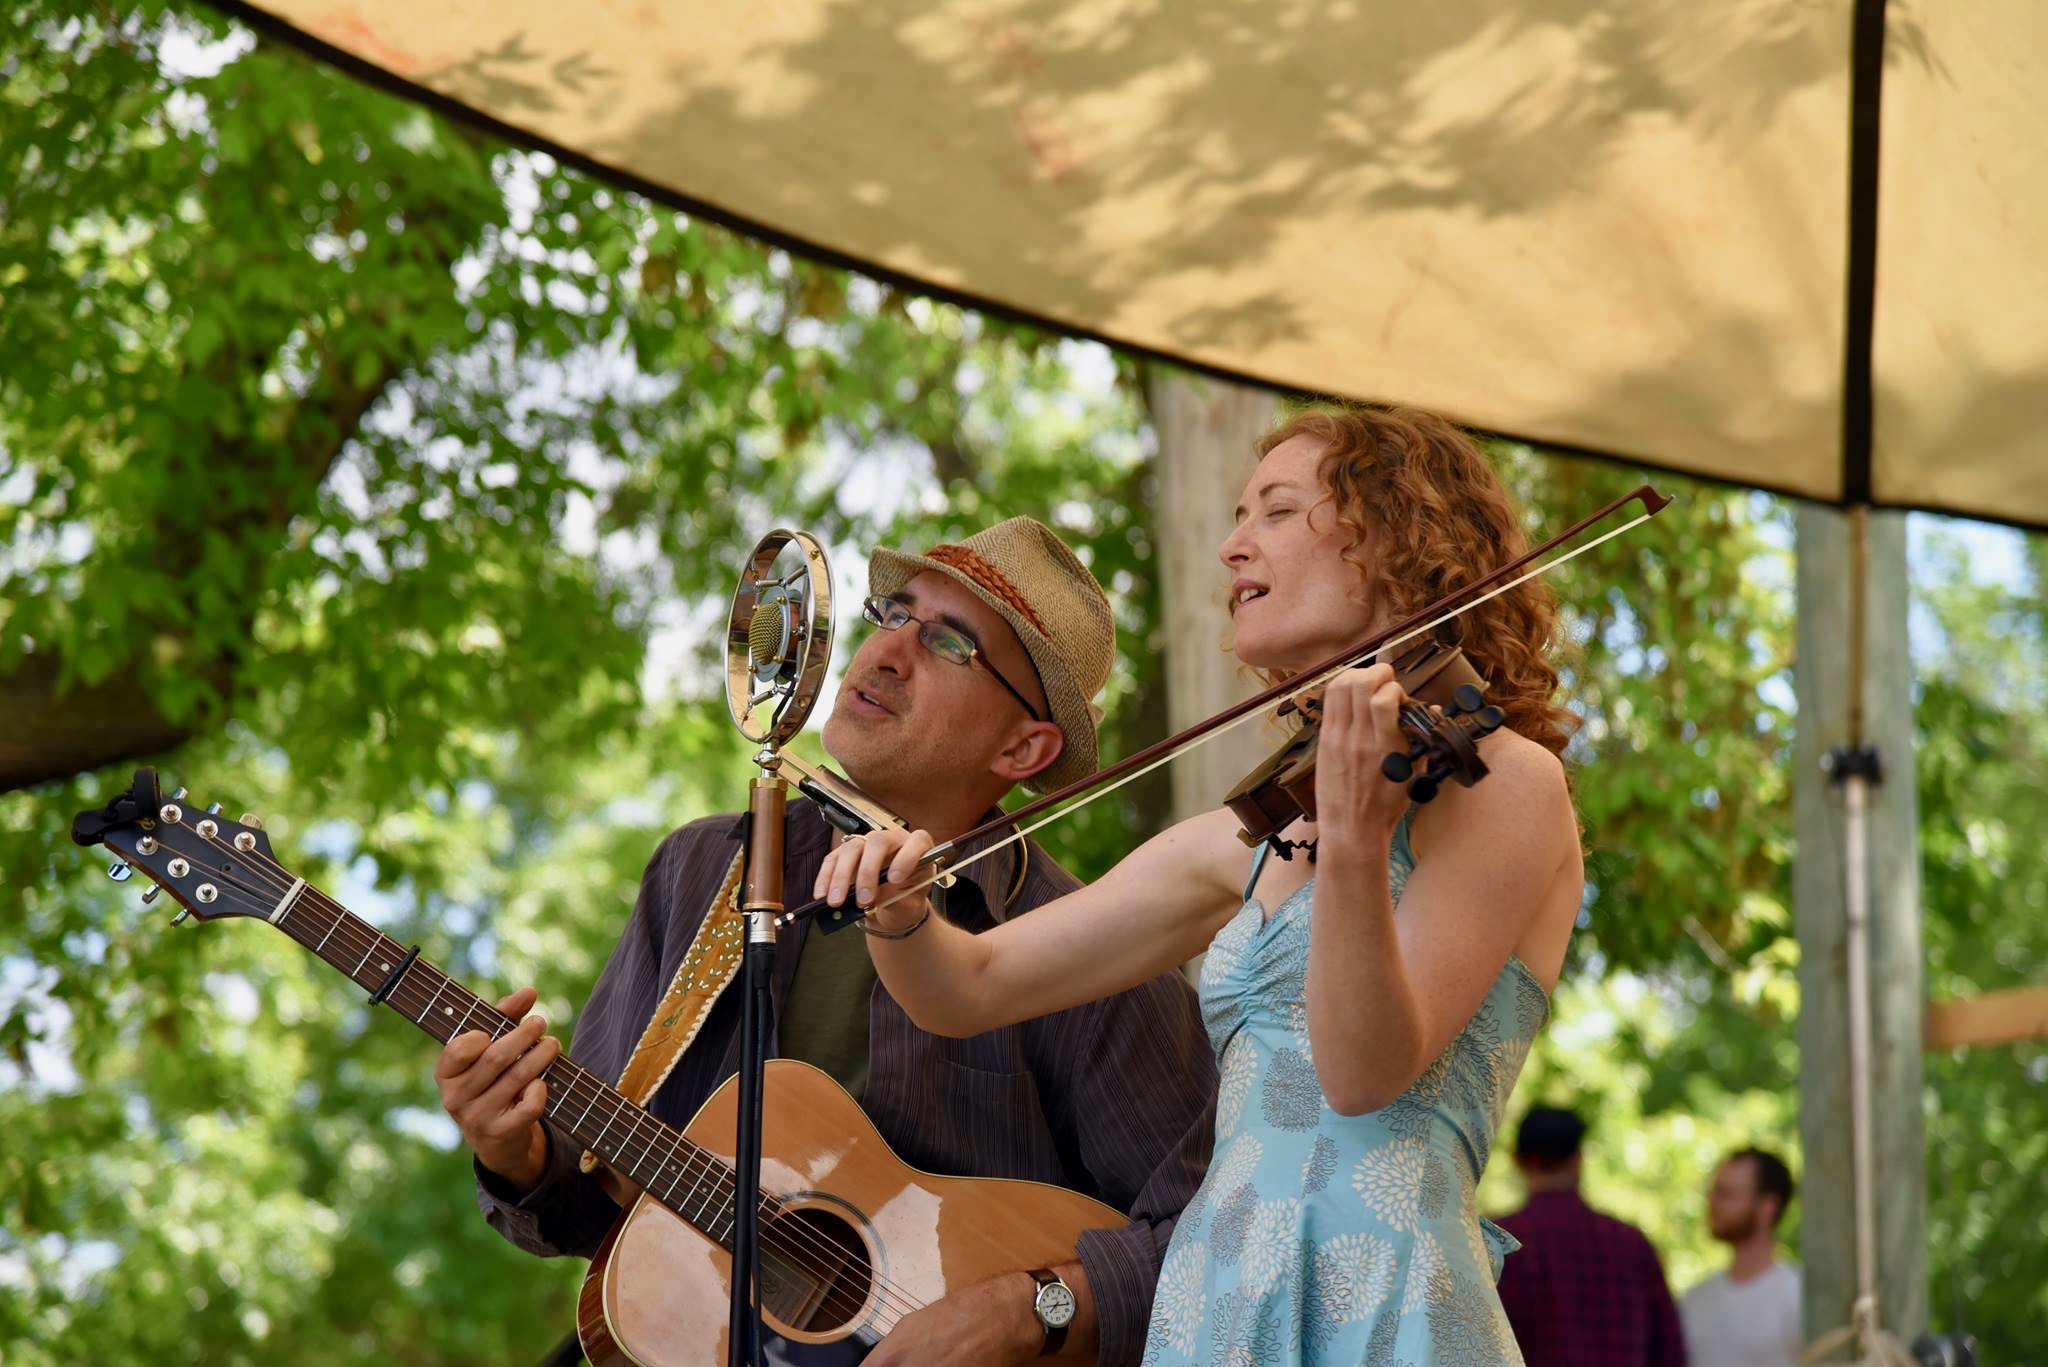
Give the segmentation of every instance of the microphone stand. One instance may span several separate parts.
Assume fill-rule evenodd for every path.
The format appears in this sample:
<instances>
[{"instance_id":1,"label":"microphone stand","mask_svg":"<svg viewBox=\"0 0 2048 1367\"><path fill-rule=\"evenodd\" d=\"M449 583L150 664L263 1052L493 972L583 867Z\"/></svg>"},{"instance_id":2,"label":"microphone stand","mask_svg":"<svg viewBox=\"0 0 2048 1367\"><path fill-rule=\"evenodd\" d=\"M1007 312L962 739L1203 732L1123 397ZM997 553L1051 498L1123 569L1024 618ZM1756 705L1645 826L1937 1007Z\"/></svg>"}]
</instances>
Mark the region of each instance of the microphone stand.
<instances>
[{"instance_id":1,"label":"microphone stand","mask_svg":"<svg viewBox=\"0 0 2048 1367\"><path fill-rule=\"evenodd\" d=\"M741 972L742 1000L728 1357L729 1367L756 1367L760 1360L759 1241L762 1117L765 1060L773 1032L772 982L777 938L777 919L783 909L783 858L788 782L765 767L750 789L742 909L748 925Z\"/></svg>"}]
</instances>

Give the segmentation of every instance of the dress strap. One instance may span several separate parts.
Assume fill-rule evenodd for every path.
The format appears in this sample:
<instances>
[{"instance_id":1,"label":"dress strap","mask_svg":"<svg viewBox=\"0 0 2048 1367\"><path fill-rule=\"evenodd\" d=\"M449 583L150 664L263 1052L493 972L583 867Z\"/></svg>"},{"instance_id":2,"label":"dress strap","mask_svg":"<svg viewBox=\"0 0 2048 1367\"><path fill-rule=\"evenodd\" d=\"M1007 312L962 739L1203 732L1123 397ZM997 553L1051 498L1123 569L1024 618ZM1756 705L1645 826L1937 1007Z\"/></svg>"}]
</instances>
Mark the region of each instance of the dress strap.
<instances>
[{"instance_id":1,"label":"dress strap","mask_svg":"<svg viewBox=\"0 0 2048 1367\"><path fill-rule=\"evenodd\" d=\"M1262 841L1259 845L1252 864L1249 877L1245 887L1242 900L1247 903L1251 902L1256 884L1262 872L1265 863L1272 853L1272 848L1270 844Z\"/></svg>"}]
</instances>

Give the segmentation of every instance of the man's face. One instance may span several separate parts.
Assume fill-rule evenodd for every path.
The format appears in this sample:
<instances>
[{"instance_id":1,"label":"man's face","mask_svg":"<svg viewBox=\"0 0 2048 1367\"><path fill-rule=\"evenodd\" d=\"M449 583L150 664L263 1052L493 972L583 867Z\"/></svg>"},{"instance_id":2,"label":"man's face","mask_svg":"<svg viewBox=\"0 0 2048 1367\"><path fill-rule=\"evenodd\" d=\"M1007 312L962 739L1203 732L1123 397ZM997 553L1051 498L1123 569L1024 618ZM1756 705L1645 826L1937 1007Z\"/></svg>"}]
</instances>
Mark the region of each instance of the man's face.
<instances>
[{"instance_id":1,"label":"man's face","mask_svg":"<svg viewBox=\"0 0 2048 1367\"><path fill-rule=\"evenodd\" d=\"M918 618L941 622L970 639L981 651L981 661L961 666L933 653L922 644L916 621L893 631L873 627L852 658L821 738L855 784L883 799L911 788L948 794L988 776L998 756L1034 721L1017 699L981 665L992 665L1045 717L1047 704L1034 666L1014 632L992 609L949 576L925 571L892 596Z\"/></svg>"},{"instance_id":2,"label":"man's face","mask_svg":"<svg viewBox=\"0 0 2048 1367\"><path fill-rule=\"evenodd\" d=\"M1754 1164L1746 1158L1734 1158L1723 1162L1716 1171L1708 1196L1708 1222L1710 1234L1718 1240L1735 1243L1751 1237L1769 1217L1768 1203L1758 1194Z\"/></svg>"}]
</instances>

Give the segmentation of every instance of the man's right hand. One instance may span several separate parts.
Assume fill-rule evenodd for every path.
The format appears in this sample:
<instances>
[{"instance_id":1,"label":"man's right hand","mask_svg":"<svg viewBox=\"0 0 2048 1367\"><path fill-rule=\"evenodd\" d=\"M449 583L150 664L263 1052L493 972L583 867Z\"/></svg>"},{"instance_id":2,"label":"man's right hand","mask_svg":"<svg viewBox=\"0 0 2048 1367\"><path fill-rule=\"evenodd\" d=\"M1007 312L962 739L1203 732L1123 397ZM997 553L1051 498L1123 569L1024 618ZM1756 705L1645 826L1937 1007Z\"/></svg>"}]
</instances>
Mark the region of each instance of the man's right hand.
<instances>
[{"instance_id":1,"label":"man's right hand","mask_svg":"<svg viewBox=\"0 0 2048 1367\"><path fill-rule=\"evenodd\" d=\"M533 987L524 987L497 1002L498 1009L519 1024L495 1042L481 1030L466 1032L449 1041L437 1057L435 1070L443 1105L482 1165L524 1190L537 1185L548 1164L548 1138L540 1120L546 1098L546 1085L538 1076L561 1052L559 1041L543 1035L546 1023L540 1016L525 1017L538 995Z\"/></svg>"}]
</instances>

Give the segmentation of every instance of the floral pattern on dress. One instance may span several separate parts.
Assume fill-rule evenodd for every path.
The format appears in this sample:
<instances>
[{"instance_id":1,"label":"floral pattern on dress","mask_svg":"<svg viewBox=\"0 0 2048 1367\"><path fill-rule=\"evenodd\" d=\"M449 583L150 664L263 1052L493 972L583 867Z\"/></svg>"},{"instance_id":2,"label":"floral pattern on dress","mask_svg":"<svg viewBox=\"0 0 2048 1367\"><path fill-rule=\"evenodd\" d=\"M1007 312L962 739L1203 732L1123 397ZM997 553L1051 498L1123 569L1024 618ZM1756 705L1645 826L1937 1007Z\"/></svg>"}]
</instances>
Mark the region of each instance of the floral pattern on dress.
<instances>
[{"instance_id":1,"label":"floral pattern on dress","mask_svg":"<svg viewBox=\"0 0 2048 1367\"><path fill-rule=\"evenodd\" d=\"M1151 1337L1156 1344L1184 1354L1192 1352L1199 1339L1207 1301L1203 1277L1205 1246L1197 1242L1176 1247L1163 1264L1155 1293ZM1154 1361L1154 1354L1148 1350L1145 1361Z\"/></svg>"},{"instance_id":2,"label":"floral pattern on dress","mask_svg":"<svg viewBox=\"0 0 2048 1367\"><path fill-rule=\"evenodd\" d=\"M1258 1056L1248 1042L1233 1041L1233 1047L1226 1050L1219 1071L1219 1084L1216 1128L1219 1135L1235 1130L1258 1067Z\"/></svg>"},{"instance_id":3,"label":"floral pattern on dress","mask_svg":"<svg viewBox=\"0 0 2048 1367\"><path fill-rule=\"evenodd\" d=\"M1250 1221L1244 1244L1241 1284L1246 1291L1258 1296L1272 1290L1280 1281L1287 1267L1298 1261L1301 1250L1299 1230L1301 1202L1296 1196L1275 1201L1259 1203Z\"/></svg>"},{"instance_id":4,"label":"floral pattern on dress","mask_svg":"<svg viewBox=\"0 0 2048 1367\"><path fill-rule=\"evenodd\" d=\"M1212 1225L1210 1241L1213 1260L1226 1265L1235 1265L1241 1256L1245 1234L1258 1205L1256 1188L1248 1181L1234 1189L1218 1208Z\"/></svg>"},{"instance_id":5,"label":"floral pattern on dress","mask_svg":"<svg viewBox=\"0 0 2048 1367\"><path fill-rule=\"evenodd\" d=\"M1308 1048L1305 991L1315 885L1313 879L1268 912L1251 898L1212 944L1201 975L1201 1012L1221 1067L1215 1158L1208 1178L1178 1222L1162 1276L1144 1361L1151 1367L1497 1367L1522 1362L1492 1288L1501 1257L1514 1241L1478 1217L1473 1191L1534 1033L1548 1017L1548 996L1520 960L1510 959L1469 1022L1398 1100L1364 1116L1340 1116L1326 1105ZM1397 831L1389 885L1398 900L1411 863L1404 824Z\"/></svg>"},{"instance_id":6,"label":"floral pattern on dress","mask_svg":"<svg viewBox=\"0 0 2048 1367\"><path fill-rule=\"evenodd\" d=\"M1422 1200L1422 1180L1427 1154L1422 1140L1398 1139L1369 1152L1358 1161L1352 1176L1352 1185L1375 1216L1391 1229L1404 1233L1414 1232L1420 1223Z\"/></svg>"},{"instance_id":7,"label":"floral pattern on dress","mask_svg":"<svg viewBox=\"0 0 2048 1367\"><path fill-rule=\"evenodd\" d=\"M1303 1169L1302 1194L1306 1197L1325 1191L1335 1173L1338 1156L1337 1146L1325 1135L1317 1135Z\"/></svg>"},{"instance_id":8,"label":"floral pattern on dress","mask_svg":"<svg viewBox=\"0 0 2048 1367\"><path fill-rule=\"evenodd\" d=\"M1271 1054L1260 1086L1262 1115L1267 1125L1284 1131L1303 1132L1314 1129L1325 1105L1319 1081L1308 1058L1293 1049L1280 1049Z\"/></svg>"}]
</instances>

